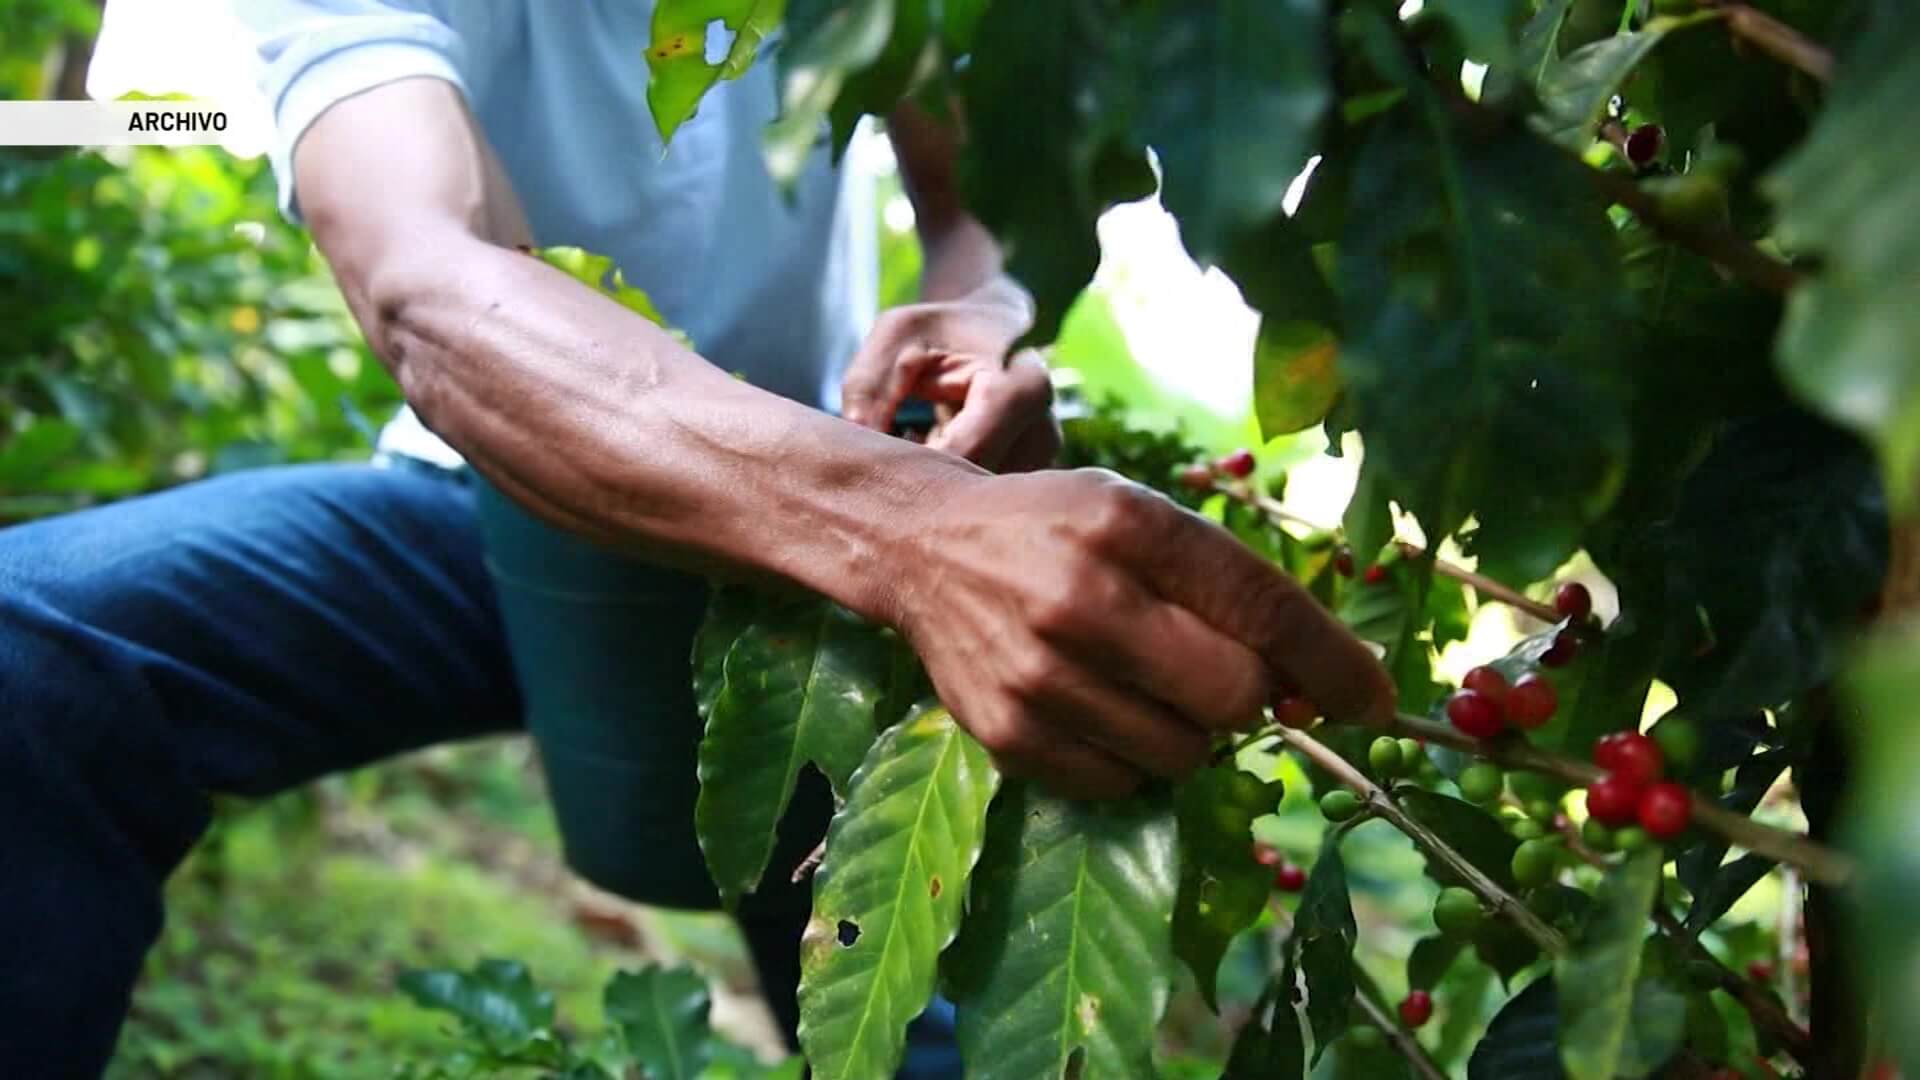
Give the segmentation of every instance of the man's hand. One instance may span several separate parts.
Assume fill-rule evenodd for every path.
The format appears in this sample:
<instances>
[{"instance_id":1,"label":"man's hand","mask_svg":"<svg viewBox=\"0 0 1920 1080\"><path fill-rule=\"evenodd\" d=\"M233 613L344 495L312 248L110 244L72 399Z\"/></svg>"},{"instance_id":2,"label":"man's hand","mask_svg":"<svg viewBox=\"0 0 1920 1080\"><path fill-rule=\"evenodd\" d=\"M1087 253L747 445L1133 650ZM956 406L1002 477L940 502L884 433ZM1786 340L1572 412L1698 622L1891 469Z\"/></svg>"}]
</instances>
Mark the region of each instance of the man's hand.
<instances>
[{"instance_id":1,"label":"man's hand","mask_svg":"<svg viewBox=\"0 0 1920 1080\"><path fill-rule=\"evenodd\" d=\"M1003 283L989 285L962 300L902 306L883 313L843 379L843 415L851 421L882 431L888 430L901 403L911 396L957 410L927 440L930 446L962 456L996 472L1030 471L1051 465L1060 447L1060 432L1051 412L1052 390L1045 366L1036 353L1024 352L1007 359L1008 350L1029 325L1030 314L1022 296Z\"/></svg>"},{"instance_id":2,"label":"man's hand","mask_svg":"<svg viewBox=\"0 0 1920 1080\"><path fill-rule=\"evenodd\" d=\"M1080 471L969 478L950 487L901 561L895 621L924 661L940 698L1009 775L1036 778L1070 797L1109 797L1130 793L1146 775L1179 776L1206 762L1211 733L1248 727L1281 681L1297 686L1331 717L1383 724L1394 712L1393 684L1376 658L1301 587L1218 527L1139 486L1104 471Z\"/></svg>"}]
</instances>

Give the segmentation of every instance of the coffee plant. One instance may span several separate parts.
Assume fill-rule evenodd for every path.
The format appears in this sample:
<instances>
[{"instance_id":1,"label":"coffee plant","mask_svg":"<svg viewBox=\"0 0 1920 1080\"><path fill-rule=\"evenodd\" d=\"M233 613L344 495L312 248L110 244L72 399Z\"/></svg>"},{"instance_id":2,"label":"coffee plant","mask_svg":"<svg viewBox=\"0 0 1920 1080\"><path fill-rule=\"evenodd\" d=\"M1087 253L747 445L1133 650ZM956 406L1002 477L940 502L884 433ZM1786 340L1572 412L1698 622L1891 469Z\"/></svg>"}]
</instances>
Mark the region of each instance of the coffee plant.
<instances>
[{"instance_id":1,"label":"coffee plant","mask_svg":"<svg viewBox=\"0 0 1920 1080\"><path fill-rule=\"evenodd\" d=\"M983 1078L1154 1076L1157 1026L1183 979L1214 1004L1223 957L1251 932L1268 944L1265 991L1237 1013L1227 1077L1368 1076L1551 1078L1920 1075L1920 934L1903 905L1920 879L1911 841L1919 747L1904 719L1920 682L1920 648L1898 623L1920 595L1913 516L1920 487L1920 202L1910 107L1920 96L1920 8L1900 0L944 0L660 0L653 20L650 105L669 137L712 86L766 55L778 68L784 113L766 136L771 167L788 173L820 136L843 148L857 121L911 99L965 127L962 184L1038 305L1031 339L1049 341L1099 261L1094 222L1109 205L1158 193L1194 259L1227 272L1262 318L1253 363L1256 409L1268 437L1321 427L1335 453L1352 432L1365 450L1342 522L1296 521L1246 453L1210 462L1095 413L1075 453L1170 491L1288 570L1385 657L1401 701L1392 730L1362 730L1286 691L1201 773L1116 804L1076 804L998 776L986 754L938 703L900 639L808 595L719 590L692 661L704 723L698 829L715 878L730 903L768 873L775 826L803 768L824 774L840 801L814 870L814 915L802 946L801 1045L817 1077L884 1078L901 1058L904 1025L939 991L954 1001L968 1075ZM1374 819L1406 834L1442 891L1393 1001L1354 956L1359 933L1342 843ZM1782 996L1758 948L1712 932L1732 905L1771 874L1804 912L1802 992ZM1480 603L1510 604L1544 628L1449 687L1434 666ZM1310 868L1254 842L1254 823L1281 804L1283 770L1313 786L1326 826ZM1617 613L1599 621L1585 586L1555 581L1582 551L1618 593ZM1453 999L1444 976L1466 964L1492 970L1498 985ZM733 32L718 63L700 47L715 21ZM1678 702L1646 726L1654 689Z\"/></svg>"},{"instance_id":2,"label":"coffee plant","mask_svg":"<svg viewBox=\"0 0 1920 1080\"><path fill-rule=\"evenodd\" d=\"M538 1075L564 1080L608 1080L632 1074L669 1080L799 1080L803 1063L796 1057L774 1065L763 1064L751 1052L718 1036L709 1025L711 999L705 978L690 970L653 967L617 973L606 986L601 1000L606 1029L584 1036L566 1031L557 1015L553 994L537 985L527 967L515 961L485 958L470 971L419 970L402 973L399 988L417 1004L455 1018L452 1045L436 1065L404 1065L395 1072L396 1080L466 1080L470 1078Z\"/></svg>"}]
</instances>

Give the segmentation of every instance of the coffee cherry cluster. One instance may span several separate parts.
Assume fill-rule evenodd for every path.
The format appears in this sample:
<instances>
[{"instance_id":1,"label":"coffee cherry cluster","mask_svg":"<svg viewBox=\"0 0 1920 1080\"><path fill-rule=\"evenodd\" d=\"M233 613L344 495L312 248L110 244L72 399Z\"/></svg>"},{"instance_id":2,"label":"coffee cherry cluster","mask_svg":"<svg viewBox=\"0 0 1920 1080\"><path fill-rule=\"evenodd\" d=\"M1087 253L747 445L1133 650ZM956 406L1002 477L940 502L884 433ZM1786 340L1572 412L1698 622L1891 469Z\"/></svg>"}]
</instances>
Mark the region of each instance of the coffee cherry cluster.
<instances>
[{"instance_id":1,"label":"coffee cherry cluster","mask_svg":"<svg viewBox=\"0 0 1920 1080\"><path fill-rule=\"evenodd\" d=\"M1223 476L1234 479L1244 479L1251 476L1255 470L1257 462L1253 452L1246 448L1239 448L1210 462L1194 462L1182 467L1175 476L1180 485L1190 490L1202 492L1211 490L1216 478Z\"/></svg>"},{"instance_id":2,"label":"coffee cherry cluster","mask_svg":"<svg viewBox=\"0 0 1920 1080\"><path fill-rule=\"evenodd\" d=\"M1288 860L1279 850L1268 844L1256 843L1253 848L1253 856L1256 862L1273 870L1273 888L1283 892L1298 893L1304 889L1307 881L1307 875L1304 869Z\"/></svg>"},{"instance_id":3,"label":"coffee cherry cluster","mask_svg":"<svg viewBox=\"0 0 1920 1080\"><path fill-rule=\"evenodd\" d=\"M1691 798L1685 786L1661 779L1665 762L1659 745L1651 738L1638 732L1617 732L1598 740L1593 751L1593 763L1605 771L1602 777L1588 786L1586 793L1588 816L1602 825L1616 827L1637 825L1646 835L1663 840L1679 835L1691 822ZM1614 835L1614 846L1620 846L1620 835Z\"/></svg>"},{"instance_id":4,"label":"coffee cherry cluster","mask_svg":"<svg viewBox=\"0 0 1920 1080\"><path fill-rule=\"evenodd\" d=\"M1551 682L1538 673L1529 673L1510 685L1498 669L1481 665L1468 672L1460 689L1448 698L1444 708L1449 720L1461 733L1480 738L1488 738L1500 734L1508 725L1525 730L1537 729L1551 718L1558 706L1557 694Z\"/></svg>"}]
</instances>

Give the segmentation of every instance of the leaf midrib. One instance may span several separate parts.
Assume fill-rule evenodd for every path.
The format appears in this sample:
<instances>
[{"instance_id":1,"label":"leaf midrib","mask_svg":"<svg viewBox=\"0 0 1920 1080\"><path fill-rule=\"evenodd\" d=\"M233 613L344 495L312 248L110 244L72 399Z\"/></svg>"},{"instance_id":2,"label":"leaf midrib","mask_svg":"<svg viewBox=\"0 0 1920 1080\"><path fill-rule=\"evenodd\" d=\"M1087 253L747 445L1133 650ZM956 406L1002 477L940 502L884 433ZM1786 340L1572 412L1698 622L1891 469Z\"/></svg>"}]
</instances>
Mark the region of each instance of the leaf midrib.
<instances>
[{"instance_id":1,"label":"leaf midrib","mask_svg":"<svg viewBox=\"0 0 1920 1080\"><path fill-rule=\"evenodd\" d=\"M1061 1036L1056 1060L1063 1070L1070 1057L1072 1048L1068 1044L1067 1033L1074 1020L1074 995L1077 984L1077 956L1090 846L1082 837L1077 839L1076 871L1074 886L1070 894L1072 899L1067 952L1064 964L1065 997L1062 1017ZM1088 1038L1082 1041L1090 1041L1091 1032L1086 1032Z\"/></svg>"},{"instance_id":2,"label":"leaf midrib","mask_svg":"<svg viewBox=\"0 0 1920 1080\"><path fill-rule=\"evenodd\" d=\"M910 830L907 857L902 860L886 936L875 964L875 972L885 974L901 924L900 913L908 879L912 877L911 869L919 864L921 829L928 809L936 796L939 776L950 751L957 743L954 730L950 728L941 734L941 743ZM860 1015L849 1045L850 1050L859 1048L865 1029L874 1012L874 1002L882 979L876 974L863 998Z\"/></svg>"}]
</instances>

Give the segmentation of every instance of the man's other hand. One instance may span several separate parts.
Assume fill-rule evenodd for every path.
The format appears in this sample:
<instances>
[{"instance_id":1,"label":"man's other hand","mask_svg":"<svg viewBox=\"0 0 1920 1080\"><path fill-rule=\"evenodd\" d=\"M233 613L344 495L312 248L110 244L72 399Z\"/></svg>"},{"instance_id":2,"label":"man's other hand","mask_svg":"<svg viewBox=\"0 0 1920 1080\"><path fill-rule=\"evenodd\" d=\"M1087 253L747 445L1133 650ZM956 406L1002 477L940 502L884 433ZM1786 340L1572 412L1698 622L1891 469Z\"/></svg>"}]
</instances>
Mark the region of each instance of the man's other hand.
<instances>
[{"instance_id":1,"label":"man's other hand","mask_svg":"<svg viewBox=\"0 0 1920 1080\"><path fill-rule=\"evenodd\" d=\"M1052 391L1047 371L1038 354L1028 351L1008 358L1008 350L1029 325L1029 313L1022 297L1002 284L995 283L961 300L901 306L882 313L843 379L843 415L849 420L884 432L891 427L896 411L907 398L918 398L956 411L931 434L927 445L959 455L998 473L1028 471L1051 466L1060 448L1060 431L1051 411Z\"/></svg>"},{"instance_id":2,"label":"man's other hand","mask_svg":"<svg viewBox=\"0 0 1920 1080\"><path fill-rule=\"evenodd\" d=\"M1255 722L1276 685L1296 686L1332 718L1384 724L1395 709L1393 684L1378 660L1299 585L1217 526L1149 490L1101 470L1075 470L1015 476L971 476L944 491L908 549L896 553L895 621L924 660L940 698L1009 775L1035 778L1071 797L1113 797L1132 792L1146 776L1179 777L1206 762L1211 734L1244 728Z\"/></svg>"}]
</instances>

